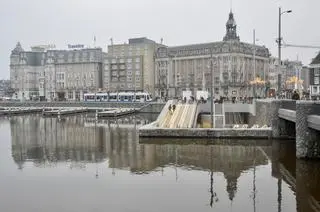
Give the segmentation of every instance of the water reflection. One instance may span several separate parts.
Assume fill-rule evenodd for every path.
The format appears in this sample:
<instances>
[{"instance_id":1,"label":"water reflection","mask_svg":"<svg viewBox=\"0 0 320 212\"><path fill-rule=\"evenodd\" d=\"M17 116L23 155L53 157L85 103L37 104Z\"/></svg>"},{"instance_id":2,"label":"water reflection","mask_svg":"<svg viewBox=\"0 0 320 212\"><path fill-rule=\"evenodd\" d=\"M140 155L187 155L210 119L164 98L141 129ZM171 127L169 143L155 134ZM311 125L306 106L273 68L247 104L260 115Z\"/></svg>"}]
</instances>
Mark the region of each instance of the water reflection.
<instances>
[{"instance_id":1,"label":"water reflection","mask_svg":"<svg viewBox=\"0 0 320 212\"><path fill-rule=\"evenodd\" d=\"M319 163L295 162L294 145L287 143L263 141L258 142L236 141L222 142L218 141L194 140L143 140L139 141L137 130L141 125L151 122L152 117L140 115L125 117L118 119L109 119L97 121L92 117L84 116L65 117L60 120L53 118L43 118L39 116L18 116L10 118L11 132L12 157L18 168L23 170L25 162L31 162L36 167L48 168L55 167L60 163L67 163L69 168L86 169L88 164L107 164L116 177L118 171L126 170L137 176L142 176L154 173L163 173L166 168L173 168L175 172L175 180L179 181L181 177L179 172L196 171L209 173L208 178L208 204L212 207L221 202L225 205L226 200L221 189L221 181L217 180L219 173L224 177L225 181L223 190L226 192L228 201L232 203L236 199L239 188L239 181L242 176L247 176L249 183L245 190L250 190L249 197L252 203L252 210L256 211L259 198L265 191L258 192L259 188L256 184L257 176L264 167L271 165L269 174L272 178L277 180L276 187L277 191L271 194L277 200L276 211L283 211L284 207L283 202L287 192L283 191L286 186L296 193L297 211L312 211L320 208L318 203L319 197ZM95 177L99 178L99 169L97 165ZM305 182L310 182L306 186Z\"/></svg>"}]
</instances>

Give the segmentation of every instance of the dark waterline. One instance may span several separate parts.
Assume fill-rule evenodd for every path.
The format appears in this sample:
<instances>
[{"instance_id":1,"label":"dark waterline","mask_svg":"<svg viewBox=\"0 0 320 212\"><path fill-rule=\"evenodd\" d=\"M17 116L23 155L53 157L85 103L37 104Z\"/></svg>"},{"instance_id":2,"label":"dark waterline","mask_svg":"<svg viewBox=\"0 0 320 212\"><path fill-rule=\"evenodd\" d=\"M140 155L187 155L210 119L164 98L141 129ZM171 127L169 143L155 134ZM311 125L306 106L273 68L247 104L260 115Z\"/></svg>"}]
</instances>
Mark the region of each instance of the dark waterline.
<instances>
[{"instance_id":1,"label":"dark waterline","mask_svg":"<svg viewBox=\"0 0 320 212\"><path fill-rule=\"evenodd\" d=\"M91 211L151 212L176 211L266 211L319 211L320 189L320 162L296 160L294 141L238 141L167 139L138 139L137 128L154 120L156 116L149 113L132 116L95 122L94 117L76 116L64 117L60 120L53 118L44 118L36 115L28 116L0 117L0 211L21 211L25 212L44 211L52 212Z\"/></svg>"}]
</instances>

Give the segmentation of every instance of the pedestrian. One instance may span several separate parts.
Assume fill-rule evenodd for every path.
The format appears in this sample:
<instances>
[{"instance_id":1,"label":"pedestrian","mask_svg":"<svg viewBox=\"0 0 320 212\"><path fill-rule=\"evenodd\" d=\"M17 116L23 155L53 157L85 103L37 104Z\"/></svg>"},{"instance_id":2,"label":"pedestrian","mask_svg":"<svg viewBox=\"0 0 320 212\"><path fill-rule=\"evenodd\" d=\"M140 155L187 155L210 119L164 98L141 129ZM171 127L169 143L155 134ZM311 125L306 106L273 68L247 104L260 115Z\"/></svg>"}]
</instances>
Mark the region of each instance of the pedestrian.
<instances>
[{"instance_id":1,"label":"pedestrian","mask_svg":"<svg viewBox=\"0 0 320 212\"><path fill-rule=\"evenodd\" d=\"M296 92L298 91L294 91L293 95L292 96L292 100L300 100L300 97L298 93Z\"/></svg>"},{"instance_id":2,"label":"pedestrian","mask_svg":"<svg viewBox=\"0 0 320 212\"><path fill-rule=\"evenodd\" d=\"M176 105L173 105L172 107L173 113L175 111L176 107Z\"/></svg>"}]
</instances>

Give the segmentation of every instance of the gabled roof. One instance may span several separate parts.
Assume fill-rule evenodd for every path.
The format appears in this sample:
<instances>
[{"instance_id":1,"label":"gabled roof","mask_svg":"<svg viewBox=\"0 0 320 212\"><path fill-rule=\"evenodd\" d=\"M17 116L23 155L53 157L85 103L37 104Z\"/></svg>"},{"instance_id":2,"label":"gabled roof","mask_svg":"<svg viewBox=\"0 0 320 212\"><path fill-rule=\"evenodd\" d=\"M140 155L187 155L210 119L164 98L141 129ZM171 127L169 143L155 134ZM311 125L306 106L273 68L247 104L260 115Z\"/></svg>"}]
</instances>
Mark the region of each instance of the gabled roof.
<instances>
[{"instance_id":1,"label":"gabled roof","mask_svg":"<svg viewBox=\"0 0 320 212\"><path fill-rule=\"evenodd\" d=\"M317 56L312 60L311 65L318 64L320 64L320 51Z\"/></svg>"}]
</instances>

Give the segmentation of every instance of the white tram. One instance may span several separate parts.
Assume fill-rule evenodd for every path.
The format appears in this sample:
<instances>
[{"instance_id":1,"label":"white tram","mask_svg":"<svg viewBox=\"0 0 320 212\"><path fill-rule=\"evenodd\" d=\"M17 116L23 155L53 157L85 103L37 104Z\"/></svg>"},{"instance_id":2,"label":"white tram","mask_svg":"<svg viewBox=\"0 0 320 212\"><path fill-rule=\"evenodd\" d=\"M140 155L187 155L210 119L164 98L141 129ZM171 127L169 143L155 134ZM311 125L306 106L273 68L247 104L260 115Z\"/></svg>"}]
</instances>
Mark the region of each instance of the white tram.
<instances>
[{"instance_id":1,"label":"white tram","mask_svg":"<svg viewBox=\"0 0 320 212\"><path fill-rule=\"evenodd\" d=\"M84 94L84 101L93 102L148 102L152 101L152 98L150 94L146 92L117 92L111 92L109 93L88 93Z\"/></svg>"}]
</instances>

